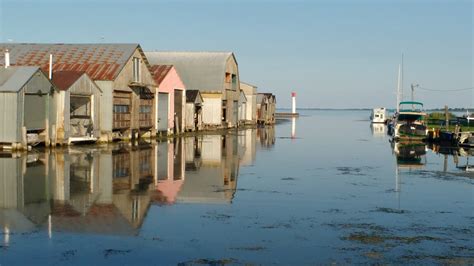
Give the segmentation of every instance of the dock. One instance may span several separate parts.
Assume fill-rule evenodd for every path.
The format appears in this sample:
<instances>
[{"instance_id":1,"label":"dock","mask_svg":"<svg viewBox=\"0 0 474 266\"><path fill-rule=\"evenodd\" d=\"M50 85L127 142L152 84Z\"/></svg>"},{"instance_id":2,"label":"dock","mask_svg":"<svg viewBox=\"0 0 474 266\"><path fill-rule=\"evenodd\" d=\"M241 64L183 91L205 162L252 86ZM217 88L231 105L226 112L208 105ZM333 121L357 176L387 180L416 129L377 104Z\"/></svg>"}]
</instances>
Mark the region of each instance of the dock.
<instances>
[{"instance_id":1,"label":"dock","mask_svg":"<svg viewBox=\"0 0 474 266\"><path fill-rule=\"evenodd\" d=\"M285 112L281 113L275 113L276 118L284 118L299 117L299 113L292 113L288 112Z\"/></svg>"}]
</instances>

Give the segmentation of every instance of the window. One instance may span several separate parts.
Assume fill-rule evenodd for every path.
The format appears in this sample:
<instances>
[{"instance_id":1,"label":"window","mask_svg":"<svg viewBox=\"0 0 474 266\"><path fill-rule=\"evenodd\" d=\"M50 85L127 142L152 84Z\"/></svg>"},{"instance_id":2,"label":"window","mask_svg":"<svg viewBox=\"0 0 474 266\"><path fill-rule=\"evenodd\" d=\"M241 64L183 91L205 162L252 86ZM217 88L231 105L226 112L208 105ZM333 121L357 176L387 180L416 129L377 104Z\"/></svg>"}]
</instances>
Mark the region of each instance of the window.
<instances>
[{"instance_id":1,"label":"window","mask_svg":"<svg viewBox=\"0 0 474 266\"><path fill-rule=\"evenodd\" d=\"M232 79L232 90L236 90L237 88L237 76L234 74L233 73L231 77Z\"/></svg>"},{"instance_id":2,"label":"window","mask_svg":"<svg viewBox=\"0 0 474 266\"><path fill-rule=\"evenodd\" d=\"M230 73L226 73L225 75L225 79L226 83L230 83L231 81L231 74Z\"/></svg>"},{"instance_id":3,"label":"window","mask_svg":"<svg viewBox=\"0 0 474 266\"><path fill-rule=\"evenodd\" d=\"M147 105L141 105L140 108L140 113L151 113L151 106Z\"/></svg>"},{"instance_id":4,"label":"window","mask_svg":"<svg viewBox=\"0 0 474 266\"><path fill-rule=\"evenodd\" d=\"M113 109L114 113L129 113L129 106L127 105L114 105Z\"/></svg>"},{"instance_id":5,"label":"window","mask_svg":"<svg viewBox=\"0 0 474 266\"><path fill-rule=\"evenodd\" d=\"M70 96L70 116L73 117L79 117L77 118L84 117L90 117L91 115L91 104L90 97L78 96Z\"/></svg>"},{"instance_id":6,"label":"window","mask_svg":"<svg viewBox=\"0 0 474 266\"><path fill-rule=\"evenodd\" d=\"M140 59L136 57L134 57L133 60L133 81L135 82L139 82L141 81L140 76Z\"/></svg>"}]
</instances>

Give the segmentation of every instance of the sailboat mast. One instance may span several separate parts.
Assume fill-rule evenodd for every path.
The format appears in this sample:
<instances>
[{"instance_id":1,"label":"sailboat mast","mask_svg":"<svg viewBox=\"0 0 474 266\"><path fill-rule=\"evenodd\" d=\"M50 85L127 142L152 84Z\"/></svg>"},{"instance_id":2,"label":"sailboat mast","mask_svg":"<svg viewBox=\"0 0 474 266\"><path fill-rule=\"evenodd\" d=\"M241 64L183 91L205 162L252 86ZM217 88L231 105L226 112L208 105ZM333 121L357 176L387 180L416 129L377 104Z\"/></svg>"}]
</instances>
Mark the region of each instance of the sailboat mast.
<instances>
[{"instance_id":1,"label":"sailboat mast","mask_svg":"<svg viewBox=\"0 0 474 266\"><path fill-rule=\"evenodd\" d=\"M404 57L402 52L401 59L401 74L400 91L401 91L400 93L401 97L400 95L400 100L403 101L404 88L403 83L404 85L404 68L403 70L404 64Z\"/></svg>"},{"instance_id":2,"label":"sailboat mast","mask_svg":"<svg viewBox=\"0 0 474 266\"><path fill-rule=\"evenodd\" d=\"M399 64L398 72L397 89L397 99L396 108L398 114L399 111L400 95L400 91L401 75L401 65Z\"/></svg>"}]
</instances>

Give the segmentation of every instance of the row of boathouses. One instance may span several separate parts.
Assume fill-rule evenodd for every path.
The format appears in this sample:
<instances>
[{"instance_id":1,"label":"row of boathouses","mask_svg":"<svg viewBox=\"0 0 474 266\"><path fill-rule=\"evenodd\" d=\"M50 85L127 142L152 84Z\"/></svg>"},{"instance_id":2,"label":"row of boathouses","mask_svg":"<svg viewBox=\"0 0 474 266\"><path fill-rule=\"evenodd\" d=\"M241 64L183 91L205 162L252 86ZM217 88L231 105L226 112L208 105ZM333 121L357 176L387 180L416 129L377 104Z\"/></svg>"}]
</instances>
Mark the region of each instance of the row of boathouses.
<instances>
[{"instance_id":1,"label":"row of boathouses","mask_svg":"<svg viewBox=\"0 0 474 266\"><path fill-rule=\"evenodd\" d=\"M0 54L0 95L0 147L11 149L25 149L30 145L41 143L54 146L83 141L97 141L106 142L164 135L179 134L189 131L236 128L243 125L274 124L275 96L270 93L257 93L257 87L240 81L238 63L233 52L146 52L137 44L24 44L2 43L0 49L5 52Z\"/></svg>"}]
</instances>

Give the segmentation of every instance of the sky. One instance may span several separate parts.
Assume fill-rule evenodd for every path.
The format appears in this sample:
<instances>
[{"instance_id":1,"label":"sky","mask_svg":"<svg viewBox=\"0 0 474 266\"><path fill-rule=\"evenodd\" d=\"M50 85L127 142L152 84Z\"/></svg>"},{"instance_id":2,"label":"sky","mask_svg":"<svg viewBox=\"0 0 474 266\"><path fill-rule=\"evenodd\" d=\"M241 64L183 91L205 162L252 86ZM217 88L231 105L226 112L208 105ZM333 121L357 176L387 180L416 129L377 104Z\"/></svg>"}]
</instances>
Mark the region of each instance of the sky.
<instances>
[{"instance_id":1,"label":"sky","mask_svg":"<svg viewBox=\"0 0 474 266\"><path fill-rule=\"evenodd\" d=\"M278 107L289 107L291 103L290 92L297 92L297 107L316 108L371 108L380 106L395 108L398 68L403 53L403 74L404 99L409 100L411 96L410 84L420 84L415 90L415 99L424 102L426 108L451 107L465 107L474 108L474 91L430 91L424 90L456 90L473 87L473 57L474 51L473 0L432 1L418 0L391 1L387 0L355 1L344 0L326 1L298 1L280 0L272 1L198 0L180 1L116 0L112 1L68 0L0 0L0 42L82 43L140 43L144 51L233 51L238 61L241 81L257 85L260 92L272 92L276 94Z\"/></svg>"}]
</instances>

